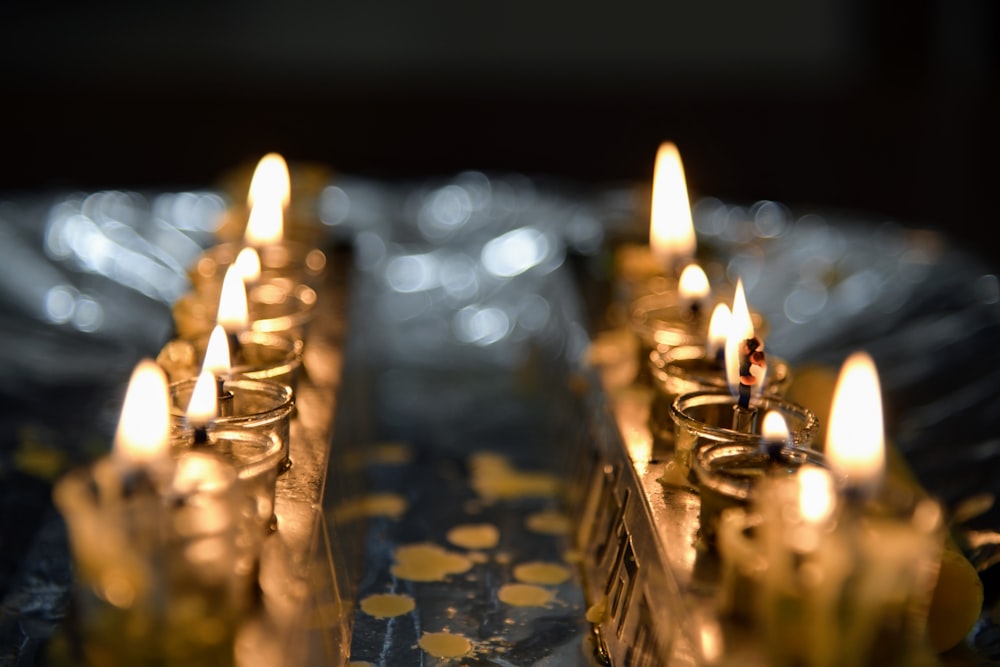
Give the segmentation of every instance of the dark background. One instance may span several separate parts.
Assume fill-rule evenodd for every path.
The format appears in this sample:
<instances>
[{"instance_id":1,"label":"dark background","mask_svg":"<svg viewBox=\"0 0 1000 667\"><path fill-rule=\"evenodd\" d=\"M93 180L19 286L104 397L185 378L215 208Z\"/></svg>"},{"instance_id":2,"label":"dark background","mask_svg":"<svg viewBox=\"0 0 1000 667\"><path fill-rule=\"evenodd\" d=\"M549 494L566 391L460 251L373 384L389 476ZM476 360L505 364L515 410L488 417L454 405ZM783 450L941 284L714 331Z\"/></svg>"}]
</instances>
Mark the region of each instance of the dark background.
<instances>
[{"instance_id":1,"label":"dark background","mask_svg":"<svg viewBox=\"0 0 1000 667\"><path fill-rule=\"evenodd\" d=\"M4 2L0 8L0 99L4 129L0 189L199 186L212 183L226 170L275 149L291 160L319 160L347 173L393 179L452 173L461 169L514 170L596 184L650 180L656 146L667 138L679 144L693 196L709 194L733 200L778 199L799 209L854 210L872 218L938 226L978 252L999 255L990 245L997 177L1000 48L997 44L1000 11L995 0L797 0L678 2L567 0L466 0L341 2L244 0L209 3L180 0L170 3Z\"/></svg>"}]
</instances>

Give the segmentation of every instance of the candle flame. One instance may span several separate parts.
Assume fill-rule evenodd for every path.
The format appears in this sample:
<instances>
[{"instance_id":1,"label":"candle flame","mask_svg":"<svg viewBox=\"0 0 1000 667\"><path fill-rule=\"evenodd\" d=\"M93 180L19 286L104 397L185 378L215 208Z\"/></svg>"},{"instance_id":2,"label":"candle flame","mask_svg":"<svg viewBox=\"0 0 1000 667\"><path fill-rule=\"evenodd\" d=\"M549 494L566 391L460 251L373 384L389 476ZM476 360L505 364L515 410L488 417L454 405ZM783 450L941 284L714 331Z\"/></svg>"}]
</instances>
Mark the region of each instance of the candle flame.
<instances>
[{"instance_id":1,"label":"candle flame","mask_svg":"<svg viewBox=\"0 0 1000 667\"><path fill-rule=\"evenodd\" d=\"M259 199L251 208L243 239L248 245L258 247L280 242L283 236L283 213L281 202L275 198Z\"/></svg>"},{"instance_id":2,"label":"candle flame","mask_svg":"<svg viewBox=\"0 0 1000 667\"><path fill-rule=\"evenodd\" d=\"M885 467L885 450L881 392L877 370L871 357L866 352L855 352L846 359L840 371L833 396L825 445L827 457L833 469L844 476L848 487L870 493L876 492L882 483Z\"/></svg>"},{"instance_id":3,"label":"candle flame","mask_svg":"<svg viewBox=\"0 0 1000 667\"><path fill-rule=\"evenodd\" d=\"M238 267L239 272L245 283L252 283L258 280L261 274L261 266L259 254L254 247L247 246L240 251L233 263Z\"/></svg>"},{"instance_id":4,"label":"candle flame","mask_svg":"<svg viewBox=\"0 0 1000 667\"><path fill-rule=\"evenodd\" d=\"M729 307L723 303L719 303L714 309L709 323L708 334L708 338L709 350L713 355L717 349L724 349L731 324L731 312Z\"/></svg>"},{"instance_id":5,"label":"candle flame","mask_svg":"<svg viewBox=\"0 0 1000 667\"><path fill-rule=\"evenodd\" d=\"M116 456L133 463L149 463L166 457L169 443L169 421L170 403L168 383L165 372L152 359L143 359L135 367L131 375L115 436L113 449Z\"/></svg>"},{"instance_id":6,"label":"candle flame","mask_svg":"<svg viewBox=\"0 0 1000 667\"><path fill-rule=\"evenodd\" d=\"M229 347L229 341L225 330L222 325L216 324L210 336L206 349L202 366L202 371L211 373L214 377L223 377L229 374L231 367L231 353Z\"/></svg>"},{"instance_id":7,"label":"candle flame","mask_svg":"<svg viewBox=\"0 0 1000 667\"><path fill-rule=\"evenodd\" d=\"M693 301L699 301L705 298L709 295L711 290L708 278L704 270L697 263L691 263L685 267L680 276L678 286L678 290L682 299Z\"/></svg>"},{"instance_id":8,"label":"candle flame","mask_svg":"<svg viewBox=\"0 0 1000 667\"><path fill-rule=\"evenodd\" d=\"M272 152L265 155L258 161L249 186L247 202L249 208L253 208L259 201L268 200L280 202L282 209L290 204L290 176L286 161L280 154Z\"/></svg>"},{"instance_id":9,"label":"candle flame","mask_svg":"<svg viewBox=\"0 0 1000 667\"><path fill-rule=\"evenodd\" d=\"M204 426L212 422L218 415L218 400L215 376L211 372L204 370L198 375L186 412L187 421L194 426Z\"/></svg>"},{"instance_id":10,"label":"candle flame","mask_svg":"<svg viewBox=\"0 0 1000 667\"><path fill-rule=\"evenodd\" d=\"M669 271L682 261L694 256L696 248L696 239L683 167L677 147L672 142L663 142L658 149L654 171L651 207L650 244L653 254L663 267Z\"/></svg>"},{"instance_id":11,"label":"candle flame","mask_svg":"<svg viewBox=\"0 0 1000 667\"><path fill-rule=\"evenodd\" d=\"M761 427L762 439L768 442L778 442L787 443L790 439L790 433L785 418L778 412L774 410L770 410L765 413Z\"/></svg>"},{"instance_id":12,"label":"candle flame","mask_svg":"<svg viewBox=\"0 0 1000 667\"><path fill-rule=\"evenodd\" d=\"M819 466L811 465L804 465L797 473L799 513L804 521L814 524L819 524L824 522L832 516L835 506L835 495L833 479L829 472Z\"/></svg>"},{"instance_id":13,"label":"candle flame","mask_svg":"<svg viewBox=\"0 0 1000 667\"><path fill-rule=\"evenodd\" d=\"M234 264L228 267L222 285L216 320L218 324L222 326L227 333L235 334L246 329L249 322L246 286L240 274L239 268Z\"/></svg>"},{"instance_id":14,"label":"candle flame","mask_svg":"<svg viewBox=\"0 0 1000 667\"><path fill-rule=\"evenodd\" d=\"M743 342L755 335L753 324L749 311L741 278L737 282L730 319L725 350L726 376L731 390L735 395L738 390L740 382L740 352Z\"/></svg>"}]
</instances>

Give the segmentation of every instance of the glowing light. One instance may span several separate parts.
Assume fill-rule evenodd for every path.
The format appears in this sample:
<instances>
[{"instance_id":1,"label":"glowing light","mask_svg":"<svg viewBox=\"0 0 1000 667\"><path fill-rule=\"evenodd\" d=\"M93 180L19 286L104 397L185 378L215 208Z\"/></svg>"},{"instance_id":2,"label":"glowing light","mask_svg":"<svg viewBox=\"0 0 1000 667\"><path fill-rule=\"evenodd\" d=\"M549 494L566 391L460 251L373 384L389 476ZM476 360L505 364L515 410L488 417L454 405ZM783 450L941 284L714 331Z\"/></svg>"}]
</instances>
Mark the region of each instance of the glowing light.
<instances>
[{"instance_id":1,"label":"glowing light","mask_svg":"<svg viewBox=\"0 0 1000 667\"><path fill-rule=\"evenodd\" d=\"M836 472L844 476L847 487L868 494L876 493L883 481L885 465L885 451L881 391L876 367L870 356L863 352L855 352L846 359L840 371L833 397L826 440L826 453L831 466Z\"/></svg>"},{"instance_id":2,"label":"glowing light","mask_svg":"<svg viewBox=\"0 0 1000 667\"><path fill-rule=\"evenodd\" d=\"M218 403L217 388L214 374L203 369L197 379L185 414L188 422L194 426L204 426L210 423L218 416Z\"/></svg>"},{"instance_id":3,"label":"glowing light","mask_svg":"<svg viewBox=\"0 0 1000 667\"><path fill-rule=\"evenodd\" d=\"M725 304L721 303L716 305L709 322L708 335L708 348L710 352L714 354L715 350L724 349L730 327L731 317L731 309Z\"/></svg>"},{"instance_id":4,"label":"glowing light","mask_svg":"<svg viewBox=\"0 0 1000 667\"><path fill-rule=\"evenodd\" d=\"M222 490L232 484L233 476L233 470L219 459L205 453L187 452L178 458L176 471L172 484L174 491L180 494L185 495L197 492L212 492ZM215 524L224 524L228 517L222 512L201 513L198 517L202 528L206 529Z\"/></svg>"},{"instance_id":5,"label":"glowing light","mask_svg":"<svg viewBox=\"0 0 1000 667\"><path fill-rule=\"evenodd\" d=\"M682 262L694 256L696 248L696 239L683 166L676 146L670 142L664 142L658 149L654 171L651 208L650 245L653 254L665 269L672 270Z\"/></svg>"},{"instance_id":6,"label":"glowing light","mask_svg":"<svg viewBox=\"0 0 1000 667\"><path fill-rule=\"evenodd\" d=\"M708 278L703 269L697 263L687 264L679 277L678 290L682 298L694 301L695 300L699 301L705 298L709 295L711 290Z\"/></svg>"},{"instance_id":7,"label":"glowing light","mask_svg":"<svg viewBox=\"0 0 1000 667\"><path fill-rule=\"evenodd\" d=\"M216 320L224 329L227 333L236 334L246 329L249 322L246 286L240 274L239 268L235 264L229 266L225 274L221 290Z\"/></svg>"},{"instance_id":8,"label":"glowing light","mask_svg":"<svg viewBox=\"0 0 1000 667\"><path fill-rule=\"evenodd\" d=\"M495 276L509 278L520 274L542 263L550 257L552 248L548 238L540 231L532 227L524 227L513 230L493 239L484 245L481 255L481 262L485 269Z\"/></svg>"},{"instance_id":9,"label":"glowing light","mask_svg":"<svg viewBox=\"0 0 1000 667\"><path fill-rule=\"evenodd\" d=\"M439 277L440 261L431 252L426 254L402 255L394 257L387 264L385 274L386 281L393 290L404 293L410 293L428 290L440 286Z\"/></svg>"},{"instance_id":10,"label":"glowing light","mask_svg":"<svg viewBox=\"0 0 1000 667\"><path fill-rule=\"evenodd\" d=\"M240 251L233 263L238 267L239 272L245 283L252 283L258 280L261 274L261 267L259 254L254 247L247 246Z\"/></svg>"},{"instance_id":11,"label":"glowing light","mask_svg":"<svg viewBox=\"0 0 1000 667\"><path fill-rule=\"evenodd\" d=\"M743 342L747 339L754 337L755 333L745 296L742 280L738 279L735 291L725 349L726 377L731 390L735 395L740 383L740 352Z\"/></svg>"},{"instance_id":12,"label":"glowing light","mask_svg":"<svg viewBox=\"0 0 1000 667\"><path fill-rule=\"evenodd\" d=\"M790 433L785 419L778 411L770 410L765 413L761 428L762 439L768 442L788 442L790 438Z\"/></svg>"},{"instance_id":13,"label":"glowing light","mask_svg":"<svg viewBox=\"0 0 1000 667\"><path fill-rule=\"evenodd\" d=\"M170 408L168 382L164 371L151 359L143 359L136 366L131 375L115 437L113 449L115 456L129 462L143 464L159 460L167 455L169 439L169 414Z\"/></svg>"},{"instance_id":14,"label":"glowing light","mask_svg":"<svg viewBox=\"0 0 1000 667\"><path fill-rule=\"evenodd\" d=\"M280 242L283 236L283 212L281 204L278 200L268 198L258 201L253 207L250 212L244 236L245 241L249 246L259 247Z\"/></svg>"},{"instance_id":15,"label":"glowing light","mask_svg":"<svg viewBox=\"0 0 1000 667\"><path fill-rule=\"evenodd\" d=\"M814 465L805 465L797 472L798 498L799 512L804 521L814 524L819 524L824 522L832 516L835 506L835 493L833 479L829 472L824 469Z\"/></svg>"},{"instance_id":16,"label":"glowing light","mask_svg":"<svg viewBox=\"0 0 1000 667\"><path fill-rule=\"evenodd\" d=\"M229 374L231 367L231 355L228 338L225 329L218 323L213 329L207 344L202 367L202 371L211 373L214 377L223 377Z\"/></svg>"},{"instance_id":17,"label":"glowing light","mask_svg":"<svg viewBox=\"0 0 1000 667\"><path fill-rule=\"evenodd\" d=\"M259 160L249 185L247 203L249 208L255 208L257 204L263 201L279 202L280 208L284 208L289 205L291 192L289 171L285 160L280 154L271 152L265 155Z\"/></svg>"},{"instance_id":18,"label":"glowing light","mask_svg":"<svg viewBox=\"0 0 1000 667\"><path fill-rule=\"evenodd\" d=\"M471 343L482 346L487 346L497 342L503 338L509 333L511 324L510 319L505 311L496 307L488 307L468 306L459 310L454 317L454 324L458 339L466 343Z\"/></svg>"}]
</instances>

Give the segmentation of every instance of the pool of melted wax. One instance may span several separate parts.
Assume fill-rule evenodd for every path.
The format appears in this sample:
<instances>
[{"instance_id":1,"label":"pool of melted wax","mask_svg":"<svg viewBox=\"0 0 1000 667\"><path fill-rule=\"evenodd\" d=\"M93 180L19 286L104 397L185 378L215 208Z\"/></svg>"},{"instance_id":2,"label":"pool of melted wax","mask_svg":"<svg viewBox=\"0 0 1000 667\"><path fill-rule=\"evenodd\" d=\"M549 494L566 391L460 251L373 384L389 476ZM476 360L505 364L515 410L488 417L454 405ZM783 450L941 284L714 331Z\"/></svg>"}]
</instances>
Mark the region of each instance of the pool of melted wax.
<instances>
[{"instance_id":1,"label":"pool of melted wax","mask_svg":"<svg viewBox=\"0 0 1000 667\"><path fill-rule=\"evenodd\" d=\"M370 461L367 466L370 494L393 494L406 499L405 511L397 515L368 514L368 531L350 652L352 662L374 666L419 665L589 667L597 665L570 533L572 525L560 504L561 480L556 471L559 445L550 429L532 417L537 406L511 408L511 392L502 397L488 392L480 410L451 411L446 428L429 413L414 414L396 404L379 416L384 420L398 412L378 435L394 439L412 435L412 458ZM396 614L385 608L402 600L413 600L413 608Z\"/></svg>"}]
</instances>

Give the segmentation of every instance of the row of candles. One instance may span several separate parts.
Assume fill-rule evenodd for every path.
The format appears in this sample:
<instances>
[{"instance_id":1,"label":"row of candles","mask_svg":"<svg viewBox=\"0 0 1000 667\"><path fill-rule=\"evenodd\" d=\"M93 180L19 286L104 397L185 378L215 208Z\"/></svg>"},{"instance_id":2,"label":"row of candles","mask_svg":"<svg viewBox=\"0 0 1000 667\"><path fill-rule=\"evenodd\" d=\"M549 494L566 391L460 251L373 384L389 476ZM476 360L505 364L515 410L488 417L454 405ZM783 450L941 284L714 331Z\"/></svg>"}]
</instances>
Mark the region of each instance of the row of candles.
<instances>
[{"instance_id":1,"label":"row of candles","mask_svg":"<svg viewBox=\"0 0 1000 667\"><path fill-rule=\"evenodd\" d=\"M54 500L65 519L76 573L74 596L80 654L72 657L87 665L227 665L235 662L234 643L239 626L255 609L258 565L264 541L278 529L274 500L279 479L291 467L291 421L295 416L295 389L302 363L305 341L326 259L323 251L285 236L284 219L291 193L289 170L281 155L269 154L260 159L249 186L246 227L242 239L218 243L204 251L190 271L192 289L173 306L176 338L165 344L155 359L141 359L131 375L110 454L66 475L54 486Z\"/></svg>"},{"instance_id":2,"label":"row of candles","mask_svg":"<svg viewBox=\"0 0 1000 667\"><path fill-rule=\"evenodd\" d=\"M649 244L618 247L615 305L632 335L631 349L639 349L639 365L632 384L653 386L649 425L653 443L649 459L668 459L661 483L700 495L699 549L718 559L720 576L714 592L720 615L757 631L768 665L809 665L916 664L959 642L971 627L928 628L928 620L944 551L951 548L942 507L912 482L887 474L882 401L876 364L864 350L856 350L843 362L829 409L829 424L820 424L813 409L789 399L786 392L795 373L786 362L763 351L767 322L749 309L741 279L711 281L697 258L698 247L678 148L668 141L660 146L654 173ZM971 595L968 604L982 602Z\"/></svg>"}]
</instances>

